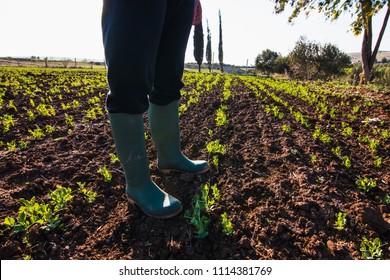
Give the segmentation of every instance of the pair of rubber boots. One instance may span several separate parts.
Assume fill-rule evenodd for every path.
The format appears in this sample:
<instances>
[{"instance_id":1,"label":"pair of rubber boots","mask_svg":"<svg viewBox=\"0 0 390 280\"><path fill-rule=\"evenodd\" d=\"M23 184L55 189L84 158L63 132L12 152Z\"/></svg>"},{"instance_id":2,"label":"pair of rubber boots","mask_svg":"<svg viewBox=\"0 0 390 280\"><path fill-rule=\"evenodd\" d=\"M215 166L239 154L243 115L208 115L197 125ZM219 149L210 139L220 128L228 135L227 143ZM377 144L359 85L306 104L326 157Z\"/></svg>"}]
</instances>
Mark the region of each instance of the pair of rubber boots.
<instances>
[{"instance_id":1,"label":"pair of rubber boots","mask_svg":"<svg viewBox=\"0 0 390 280\"><path fill-rule=\"evenodd\" d=\"M143 114L109 113L109 118L114 139L117 155L124 170L126 181L126 193L129 201L139 206L143 212L152 217L164 219L170 218L178 214L182 211L182 206L181 202L158 187L152 180L150 176L149 161L147 156L145 144ZM202 173L208 170L209 166L206 161L190 160L182 154L180 143L180 133L178 113L178 102L176 101L167 105L161 106L150 103L148 114L153 141L156 147L158 158L158 168L163 172L177 171L181 172L197 174Z\"/></svg>"}]
</instances>

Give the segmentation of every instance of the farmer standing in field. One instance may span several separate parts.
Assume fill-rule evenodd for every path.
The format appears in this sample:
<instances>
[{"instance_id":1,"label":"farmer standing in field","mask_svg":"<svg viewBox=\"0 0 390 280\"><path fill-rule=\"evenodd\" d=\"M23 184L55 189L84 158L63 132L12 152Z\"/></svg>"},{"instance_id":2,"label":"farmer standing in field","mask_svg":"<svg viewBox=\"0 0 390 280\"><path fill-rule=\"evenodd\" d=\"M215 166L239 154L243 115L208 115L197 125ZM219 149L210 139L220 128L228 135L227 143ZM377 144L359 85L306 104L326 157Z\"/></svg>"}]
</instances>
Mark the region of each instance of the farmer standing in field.
<instances>
[{"instance_id":1,"label":"farmer standing in field","mask_svg":"<svg viewBox=\"0 0 390 280\"><path fill-rule=\"evenodd\" d=\"M137 205L149 216L160 218L170 218L180 213L182 209L181 202L158 187L150 178L149 163L145 146L143 115L147 110L153 139L158 155L158 168L164 172L175 171L197 174L207 171L209 167L206 161L190 160L182 154L180 144L180 134L178 112L178 102L180 98L180 91L183 86L182 79L186 47L192 24L199 24L201 20L201 7L198 0L103 0L102 23L103 41L105 52L105 57L108 68L108 81L110 89L106 104L117 154L125 173L126 183L126 193L129 200Z\"/></svg>"}]
</instances>

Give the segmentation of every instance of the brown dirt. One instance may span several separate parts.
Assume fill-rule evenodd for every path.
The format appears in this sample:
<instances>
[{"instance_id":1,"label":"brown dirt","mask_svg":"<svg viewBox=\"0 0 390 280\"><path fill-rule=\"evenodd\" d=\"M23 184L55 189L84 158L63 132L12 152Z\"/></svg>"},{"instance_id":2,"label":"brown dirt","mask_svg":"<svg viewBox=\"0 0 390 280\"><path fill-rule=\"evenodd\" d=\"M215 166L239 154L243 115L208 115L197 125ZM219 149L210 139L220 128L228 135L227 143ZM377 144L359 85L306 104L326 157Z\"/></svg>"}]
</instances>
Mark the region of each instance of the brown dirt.
<instances>
[{"instance_id":1,"label":"brown dirt","mask_svg":"<svg viewBox=\"0 0 390 280\"><path fill-rule=\"evenodd\" d=\"M77 182L86 182L88 187L98 193L97 202L90 204L78 193L61 217L66 229L47 233L33 225L26 234L15 234L7 227L1 224L0 241L0 259L21 259L28 255L35 259L361 259L360 244L363 236L371 238L379 237L383 243L383 258L389 259L390 223L389 206L380 202L380 198L389 193L390 172L389 141L385 142L376 153L385 160L380 170L372 165L372 156L367 147L345 137L339 143L354 165L348 170L331 151L331 147L313 139L312 130L299 126L289 114L281 120L264 111L264 105L239 79L232 88L233 97L226 102L229 124L223 127L215 127L215 111L220 105L221 84L202 96L199 101L181 116L182 150L189 158L210 159L205 148L207 141L218 139L227 146L227 153L219 157L219 166L202 175L163 174L156 169L156 152L150 139L147 144L152 177L158 185L182 201L186 210L191 209L192 198L205 183L217 184L223 197L210 214L209 235L204 239L196 239L193 226L182 215L165 221L147 217L138 208L127 204L124 193L124 178L119 163L111 163L109 155L115 151L106 115L99 115L96 120L84 122L82 109L72 111L76 123L70 136L62 112L51 118L37 119L38 124L57 123L58 131L39 140L31 140L29 148L8 152L3 146L0 152L0 219L17 216L21 198L29 199L34 196L40 201L48 201L48 192L59 185L77 190ZM362 114L372 117L381 116L388 128L390 99L388 94L370 92L370 96L384 105ZM355 181L358 176L368 176L378 180L377 188L366 195L356 188ZM232 237L222 234L219 218L226 211L236 230ZM0 137L5 144L26 131L26 124L18 122L11 132ZM339 212L347 213L347 224L344 230L339 231L334 228L335 216ZM112 182L105 182L96 170L105 164L113 174ZM325 129L330 119L316 120L315 111L305 107L305 114ZM281 124L290 124L292 132L282 132ZM27 106L29 100L19 97L18 106ZM301 102L290 97L289 104L298 106ZM35 79L43 82L51 77L43 75ZM64 95L65 102L71 101L75 95ZM24 235L29 237L30 247L23 240ZM100 88L95 93L104 93L107 88ZM55 100L52 106L61 107L60 102ZM310 155L316 155L317 160L312 163ZM356 98L355 103L363 102L363 98ZM338 137L330 128L329 135ZM213 135L209 136L209 129L213 129Z\"/></svg>"}]
</instances>

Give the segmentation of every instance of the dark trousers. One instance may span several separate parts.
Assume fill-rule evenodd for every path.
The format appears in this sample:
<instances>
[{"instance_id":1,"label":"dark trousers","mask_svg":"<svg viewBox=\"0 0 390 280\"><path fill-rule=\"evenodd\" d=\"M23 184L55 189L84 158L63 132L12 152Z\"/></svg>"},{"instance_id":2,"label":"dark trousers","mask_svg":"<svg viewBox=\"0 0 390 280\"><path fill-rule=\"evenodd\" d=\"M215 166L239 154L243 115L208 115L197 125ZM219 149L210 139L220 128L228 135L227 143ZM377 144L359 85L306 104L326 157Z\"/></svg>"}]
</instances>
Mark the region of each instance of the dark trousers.
<instances>
[{"instance_id":1,"label":"dark trousers","mask_svg":"<svg viewBox=\"0 0 390 280\"><path fill-rule=\"evenodd\" d=\"M194 13L194 0L104 0L103 4L102 23L103 40L106 62L108 69L108 80L110 91L107 97L107 108L110 113L120 113L139 114L144 112L148 109L149 101L158 105L165 105L180 99L180 91L183 86L181 79L183 74L185 53Z\"/></svg>"}]
</instances>

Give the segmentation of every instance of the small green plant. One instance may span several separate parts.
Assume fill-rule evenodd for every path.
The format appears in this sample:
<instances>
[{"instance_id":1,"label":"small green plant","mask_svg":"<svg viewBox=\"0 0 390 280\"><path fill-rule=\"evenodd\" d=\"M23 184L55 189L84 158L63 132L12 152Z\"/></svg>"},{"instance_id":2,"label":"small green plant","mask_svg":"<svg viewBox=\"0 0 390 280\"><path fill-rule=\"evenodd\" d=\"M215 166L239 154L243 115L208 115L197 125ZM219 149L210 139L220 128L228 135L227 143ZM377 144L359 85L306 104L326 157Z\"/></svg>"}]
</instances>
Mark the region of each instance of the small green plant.
<instances>
[{"instance_id":1,"label":"small green plant","mask_svg":"<svg viewBox=\"0 0 390 280\"><path fill-rule=\"evenodd\" d=\"M35 116L33 112L31 110L27 110L26 113L26 115L29 120L30 121L34 121L35 120Z\"/></svg>"},{"instance_id":2,"label":"small green plant","mask_svg":"<svg viewBox=\"0 0 390 280\"><path fill-rule=\"evenodd\" d=\"M119 162L119 158L115 155L117 154L111 153L110 152L111 163L114 163Z\"/></svg>"},{"instance_id":3,"label":"small green plant","mask_svg":"<svg viewBox=\"0 0 390 280\"><path fill-rule=\"evenodd\" d=\"M185 104L181 104L179 107L178 112L180 118L184 112L187 111L187 105Z\"/></svg>"},{"instance_id":4,"label":"small green plant","mask_svg":"<svg viewBox=\"0 0 390 280\"><path fill-rule=\"evenodd\" d=\"M291 127L289 125L285 124L281 126L282 131L287 133L291 132Z\"/></svg>"},{"instance_id":5,"label":"small green plant","mask_svg":"<svg viewBox=\"0 0 390 280\"><path fill-rule=\"evenodd\" d=\"M65 114L65 123L70 126L73 126L74 125L74 121L72 116L67 114Z\"/></svg>"},{"instance_id":6,"label":"small green plant","mask_svg":"<svg viewBox=\"0 0 390 280\"><path fill-rule=\"evenodd\" d=\"M310 125L305 117L301 112L297 111L295 112L293 112L294 117L296 121L301 123L304 126L308 128L310 127Z\"/></svg>"},{"instance_id":7,"label":"small green plant","mask_svg":"<svg viewBox=\"0 0 390 280\"><path fill-rule=\"evenodd\" d=\"M379 140L373 139L369 139L369 146L372 153L375 153L376 152L379 145Z\"/></svg>"},{"instance_id":8,"label":"small green plant","mask_svg":"<svg viewBox=\"0 0 390 280\"><path fill-rule=\"evenodd\" d=\"M185 213L184 217L190 220L190 224L191 224L195 227L195 231L197 238L205 238L208 234L207 227L211 220L207 215L208 212L212 210L214 206L220 199L220 193L218 188L216 184L210 186L209 182L202 187L201 192L201 196L195 194L193 198L193 209L191 213L188 209Z\"/></svg>"},{"instance_id":9,"label":"small green plant","mask_svg":"<svg viewBox=\"0 0 390 280\"><path fill-rule=\"evenodd\" d=\"M219 190L217 186L217 184L215 184L211 186L211 189L213 193L213 197L216 202L219 202L221 197L220 191Z\"/></svg>"},{"instance_id":10,"label":"small green plant","mask_svg":"<svg viewBox=\"0 0 390 280\"><path fill-rule=\"evenodd\" d=\"M379 238L375 238L373 241L369 240L365 237L363 237L362 240L360 248L361 254L362 252L362 257L368 260L380 260L382 256L382 251L381 247L384 245Z\"/></svg>"},{"instance_id":11,"label":"small green plant","mask_svg":"<svg viewBox=\"0 0 390 280\"><path fill-rule=\"evenodd\" d=\"M72 108L75 109L79 108L80 106L80 102L78 100L74 99L72 102Z\"/></svg>"},{"instance_id":12,"label":"small green plant","mask_svg":"<svg viewBox=\"0 0 390 280\"><path fill-rule=\"evenodd\" d=\"M321 134L319 138L321 142L325 144L329 144L331 142L331 138L328 134L324 133L322 134Z\"/></svg>"},{"instance_id":13,"label":"small green plant","mask_svg":"<svg viewBox=\"0 0 390 280\"><path fill-rule=\"evenodd\" d=\"M61 103L61 107L63 111L64 109L64 111L69 109L72 107L70 106L72 105L68 104Z\"/></svg>"},{"instance_id":14,"label":"small green plant","mask_svg":"<svg viewBox=\"0 0 390 280\"><path fill-rule=\"evenodd\" d=\"M220 144L219 139L217 139L217 140L209 142L206 147L206 151L207 150L209 154L213 154L213 164L214 164L217 169L219 165L219 158L218 154L224 154L226 153L226 149L224 145Z\"/></svg>"},{"instance_id":15,"label":"small green plant","mask_svg":"<svg viewBox=\"0 0 390 280\"><path fill-rule=\"evenodd\" d=\"M359 178L356 180L356 184L358 188L359 189L367 193L374 189L376 186L376 181L370 178L369 178L363 177L365 178Z\"/></svg>"},{"instance_id":16,"label":"small green plant","mask_svg":"<svg viewBox=\"0 0 390 280\"><path fill-rule=\"evenodd\" d=\"M265 110L266 113L268 113L272 111L274 116L280 119L282 119L284 117L284 113L280 111L279 107L275 105L271 105L273 104L269 105L266 105Z\"/></svg>"},{"instance_id":17,"label":"small green plant","mask_svg":"<svg viewBox=\"0 0 390 280\"><path fill-rule=\"evenodd\" d=\"M221 219L222 231L225 235L230 236L232 236L234 233L235 232L234 229L232 222L228 219L227 214L225 211L222 215L221 213Z\"/></svg>"},{"instance_id":18,"label":"small green plant","mask_svg":"<svg viewBox=\"0 0 390 280\"><path fill-rule=\"evenodd\" d=\"M206 216L202 214L204 207L204 203L200 200L199 195L195 194L193 201L193 210L191 213L188 209L184 214L184 217L190 221L190 225L191 223L195 228L196 237L200 239L202 239L208 236L208 232L207 228L211 220Z\"/></svg>"},{"instance_id":19,"label":"small green plant","mask_svg":"<svg viewBox=\"0 0 390 280\"><path fill-rule=\"evenodd\" d=\"M346 214L341 212L340 212L336 214L336 218L335 225L334 224L335 229L339 230L343 230L345 228L346 222Z\"/></svg>"},{"instance_id":20,"label":"small green plant","mask_svg":"<svg viewBox=\"0 0 390 280\"><path fill-rule=\"evenodd\" d=\"M56 114L54 107L50 105L47 105L43 103L41 103L36 107L36 111L37 109L39 115L46 117L55 116Z\"/></svg>"},{"instance_id":21,"label":"small green plant","mask_svg":"<svg viewBox=\"0 0 390 280\"><path fill-rule=\"evenodd\" d=\"M17 149L17 145L15 140L11 140L13 141L7 143L7 150L10 151L15 151Z\"/></svg>"},{"instance_id":22,"label":"small green plant","mask_svg":"<svg viewBox=\"0 0 390 280\"><path fill-rule=\"evenodd\" d=\"M11 217L6 217L4 221L4 225L11 227L15 233L26 232L32 225L36 224L40 224L43 229L52 230L58 227L60 227L61 223L60 217L53 211L49 204L43 203L38 203L35 201L35 197L32 197L30 201L22 198L20 200L22 205L19 209L18 216L16 220Z\"/></svg>"},{"instance_id":23,"label":"small green plant","mask_svg":"<svg viewBox=\"0 0 390 280\"><path fill-rule=\"evenodd\" d=\"M10 115L6 114L2 116L4 117L0 117L1 123L2 121L3 128L3 132L7 132L9 131L11 127L15 125L15 120L14 120L12 115Z\"/></svg>"},{"instance_id":24,"label":"small green plant","mask_svg":"<svg viewBox=\"0 0 390 280\"><path fill-rule=\"evenodd\" d=\"M96 199L97 193L91 190L86 189L85 187L86 183L77 182L78 188L81 193L87 198L88 203L94 203Z\"/></svg>"},{"instance_id":25,"label":"small green plant","mask_svg":"<svg viewBox=\"0 0 390 280\"><path fill-rule=\"evenodd\" d=\"M28 247L31 247L32 245L28 237L27 236L23 236L22 240L23 244L24 244Z\"/></svg>"},{"instance_id":26,"label":"small green plant","mask_svg":"<svg viewBox=\"0 0 390 280\"><path fill-rule=\"evenodd\" d=\"M35 139L40 139L44 137L45 135L43 131L40 127L36 125L36 128L33 130L29 129L28 131L32 136Z\"/></svg>"},{"instance_id":27,"label":"small green plant","mask_svg":"<svg viewBox=\"0 0 390 280\"><path fill-rule=\"evenodd\" d=\"M384 139L390 139L390 130L383 129L381 133L381 137Z\"/></svg>"},{"instance_id":28,"label":"small green plant","mask_svg":"<svg viewBox=\"0 0 390 280\"><path fill-rule=\"evenodd\" d=\"M72 200L73 196L71 194L72 191L71 188L66 188L59 185L58 185L56 189L49 194L49 198L50 197L52 201L51 203L54 207L54 212L57 212L63 210L67 207L68 202Z\"/></svg>"},{"instance_id":29,"label":"small green plant","mask_svg":"<svg viewBox=\"0 0 390 280\"><path fill-rule=\"evenodd\" d=\"M226 115L225 110L228 108L225 106L221 105L221 107L217 109L216 114L216 119L215 117L216 125L219 126L223 126L227 124L228 124L227 116Z\"/></svg>"},{"instance_id":30,"label":"small green plant","mask_svg":"<svg viewBox=\"0 0 390 280\"><path fill-rule=\"evenodd\" d=\"M341 133L342 135L347 137L348 136L352 136L353 132L352 128L348 126L346 126Z\"/></svg>"},{"instance_id":31,"label":"small green plant","mask_svg":"<svg viewBox=\"0 0 390 280\"><path fill-rule=\"evenodd\" d=\"M351 161L348 156L342 156L341 158L345 167L349 169L352 166Z\"/></svg>"},{"instance_id":32,"label":"small green plant","mask_svg":"<svg viewBox=\"0 0 390 280\"><path fill-rule=\"evenodd\" d=\"M52 134L55 130L55 126L47 125L45 127L45 132L49 134Z\"/></svg>"},{"instance_id":33,"label":"small green plant","mask_svg":"<svg viewBox=\"0 0 390 280\"><path fill-rule=\"evenodd\" d=\"M335 119L336 117L337 110L335 108L331 108L331 111L330 109L329 115L331 119Z\"/></svg>"},{"instance_id":34,"label":"small green plant","mask_svg":"<svg viewBox=\"0 0 390 280\"><path fill-rule=\"evenodd\" d=\"M100 100L98 96L94 96L96 97L93 97L88 100L88 104L92 105L100 102Z\"/></svg>"},{"instance_id":35,"label":"small green plant","mask_svg":"<svg viewBox=\"0 0 390 280\"><path fill-rule=\"evenodd\" d=\"M218 169L219 165L219 159L218 155L214 155L213 158L213 162L214 166Z\"/></svg>"},{"instance_id":36,"label":"small green plant","mask_svg":"<svg viewBox=\"0 0 390 280\"><path fill-rule=\"evenodd\" d=\"M33 260L32 256L31 255L27 255L22 259L27 260Z\"/></svg>"},{"instance_id":37,"label":"small green plant","mask_svg":"<svg viewBox=\"0 0 390 280\"><path fill-rule=\"evenodd\" d=\"M314 163L317 161L317 156L315 154L311 154L310 159L311 157L311 162Z\"/></svg>"},{"instance_id":38,"label":"small green plant","mask_svg":"<svg viewBox=\"0 0 390 280\"><path fill-rule=\"evenodd\" d=\"M360 106L357 105L353 107L352 112L353 114L357 114L359 111L360 110Z\"/></svg>"},{"instance_id":39,"label":"small green plant","mask_svg":"<svg viewBox=\"0 0 390 280\"><path fill-rule=\"evenodd\" d=\"M14 100L9 100L9 102L7 106L8 109L13 109L16 113L18 111L17 108L14 103Z\"/></svg>"},{"instance_id":40,"label":"small green plant","mask_svg":"<svg viewBox=\"0 0 390 280\"><path fill-rule=\"evenodd\" d=\"M209 154L225 154L226 152L226 150L225 145L221 144L220 143L219 139L217 139L217 140L209 142L206 147L206 151L207 150Z\"/></svg>"},{"instance_id":41,"label":"small green plant","mask_svg":"<svg viewBox=\"0 0 390 280\"><path fill-rule=\"evenodd\" d=\"M374 166L378 168L380 168L382 165L382 161L383 161L381 157L377 156L375 156L374 159Z\"/></svg>"},{"instance_id":42,"label":"small green plant","mask_svg":"<svg viewBox=\"0 0 390 280\"><path fill-rule=\"evenodd\" d=\"M315 128L314 134L313 132L312 136L314 140L319 139L322 143L327 144L329 144L331 142L331 138L328 134L324 133L322 133L320 128L317 125Z\"/></svg>"},{"instance_id":43,"label":"small green plant","mask_svg":"<svg viewBox=\"0 0 390 280\"><path fill-rule=\"evenodd\" d=\"M100 168L99 168L97 172L103 176L104 177L104 181L106 182L110 182L112 178L112 174L109 171L105 165L104 167Z\"/></svg>"},{"instance_id":44,"label":"small green plant","mask_svg":"<svg viewBox=\"0 0 390 280\"><path fill-rule=\"evenodd\" d=\"M88 110L84 110L85 116L86 116L84 120L86 122L89 120L87 119L91 120L95 120L97 117L98 112L97 108L93 107L89 108Z\"/></svg>"},{"instance_id":45,"label":"small green plant","mask_svg":"<svg viewBox=\"0 0 390 280\"><path fill-rule=\"evenodd\" d=\"M20 149L26 149L28 147L28 143L22 140L21 141L20 139L19 144Z\"/></svg>"},{"instance_id":46,"label":"small green plant","mask_svg":"<svg viewBox=\"0 0 390 280\"><path fill-rule=\"evenodd\" d=\"M206 212L208 212L212 210L215 204L219 201L220 197L220 194L219 189L218 189L216 184L210 186L210 184L208 183L204 185L201 190L201 201L204 205L204 208ZM211 189L211 193L210 191Z\"/></svg>"},{"instance_id":47,"label":"small green plant","mask_svg":"<svg viewBox=\"0 0 390 280\"><path fill-rule=\"evenodd\" d=\"M333 154L340 158L341 158L342 154L341 156L341 150L340 146L335 147L337 148L332 148L332 150Z\"/></svg>"}]
</instances>

